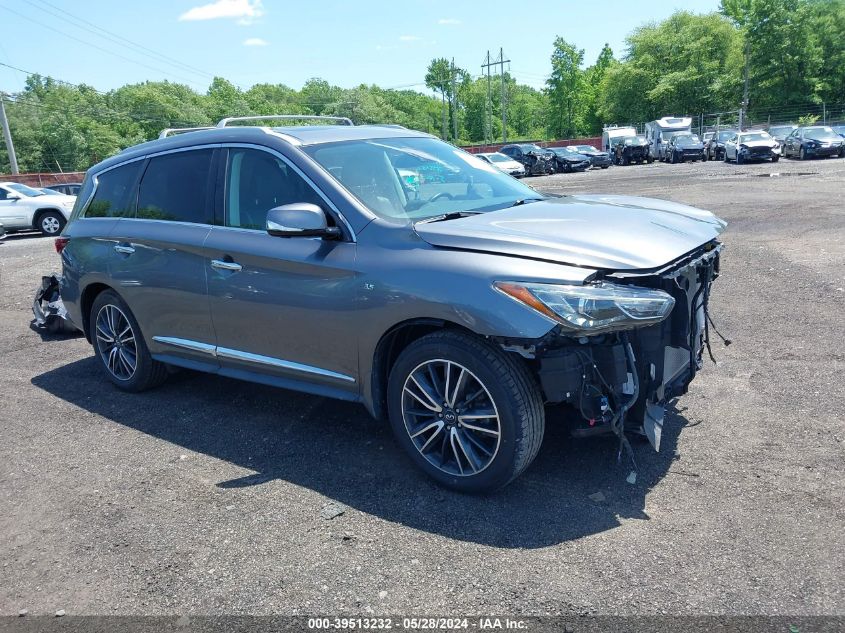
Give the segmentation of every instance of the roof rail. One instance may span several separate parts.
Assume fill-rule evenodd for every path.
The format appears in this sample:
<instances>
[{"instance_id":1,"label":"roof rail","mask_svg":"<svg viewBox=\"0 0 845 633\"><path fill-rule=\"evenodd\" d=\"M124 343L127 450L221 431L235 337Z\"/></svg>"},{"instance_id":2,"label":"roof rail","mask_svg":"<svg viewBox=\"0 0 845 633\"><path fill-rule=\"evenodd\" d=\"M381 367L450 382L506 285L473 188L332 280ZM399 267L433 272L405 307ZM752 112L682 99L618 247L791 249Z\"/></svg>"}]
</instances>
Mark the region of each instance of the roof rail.
<instances>
[{"instance_id":1,"label":"roof rail","mask_svg":"<svg viewBox=\"0 0 845 633\"><path fill-rule=\"evenodd\" d=\"M172 134L176 134L186 132L196 131L203 130L216 129L212 126L204 126L200 127L173 128L163 129L158 138L160 139L165 138Z\"/></svg>"},{"instance_id":2,"label":"roof rail","mask_svg":"<svg viewBox=\"0 0 845 633\"><path fill-rule=\"evenodd\" d=\"M292 119L309 120L314 120L335 121L350 126L354 125L350 118L343 117L308 115L259 115L255 116L248 116L228 117L221 120L217 123L217 128L227 127L229 123L238 121L275 120L288 120Z\"/></svg>"}]
</instances>

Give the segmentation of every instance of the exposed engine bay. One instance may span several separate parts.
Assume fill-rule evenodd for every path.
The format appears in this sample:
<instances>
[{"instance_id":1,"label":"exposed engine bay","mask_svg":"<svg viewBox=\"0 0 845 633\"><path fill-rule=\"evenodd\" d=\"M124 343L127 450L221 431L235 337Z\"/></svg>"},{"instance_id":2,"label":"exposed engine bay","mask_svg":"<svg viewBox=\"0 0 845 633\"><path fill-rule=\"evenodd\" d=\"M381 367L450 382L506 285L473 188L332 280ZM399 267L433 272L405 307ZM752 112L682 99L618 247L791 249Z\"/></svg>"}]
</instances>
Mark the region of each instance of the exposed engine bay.
<instances>
[{"instance_id":1,"label":"exposed engine bay","mask_svg":"<svg viewBox=\"0 0 845 633\"><path fill-rule=\"evenodd\" d=\"M581 422L572 432L578 436L613 432L620 437L620 445L630 448L625 437L626 431L644 433L656 451L660 448L665 408L670 400L687 392L689 385L703 364L703 353L706 348L711 357L709 302L712 283L719 275L720 242L712 241L697 251L658 271L602 274L596 279L662 291L671 295L676 303L666 319L656 324L589 336L573 336L556 330L531 346L505 345L506 349L518 352L534 364L547 404L570 404Z\"/></svg>"}]
</instances>

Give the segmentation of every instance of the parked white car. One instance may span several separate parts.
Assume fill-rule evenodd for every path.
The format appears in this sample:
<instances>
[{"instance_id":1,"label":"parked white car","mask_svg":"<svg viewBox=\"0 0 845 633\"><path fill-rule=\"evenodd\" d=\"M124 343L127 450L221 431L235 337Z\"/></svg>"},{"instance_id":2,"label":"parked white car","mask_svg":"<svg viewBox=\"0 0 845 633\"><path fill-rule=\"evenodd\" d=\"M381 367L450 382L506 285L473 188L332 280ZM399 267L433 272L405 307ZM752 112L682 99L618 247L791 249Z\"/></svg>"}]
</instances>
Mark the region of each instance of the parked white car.
<instances>
[{"instance_id":1,"label":"parked white car","mask_svg":"<svg viewBox=\"0 0 845 633\"><path fill-rule=\"evenodd\" d=\"M1 182L0 187L0 221L8 232L33 229L39 230L45 235L49 236L58 235L64 227L69 217L77 197L61 194L51 195L19 183L9 182Z\"/></svg>"},{"instance_id":2,"label":"parked white car","mask_svg":"<svg viewBox=\"0 0 845 633\"><path fill-rule=\"evenodd\" d=\"M491 153L480 153L475 155L491 164L500 170L510 175L518 178L525 175L525 167L520 163L507 155L497 152Z\"/></svg>"},{"instance_id":3,"label":"parked white car","mask_svg":"<svg viewBox=\"0 0 845 633\"><path fill-rule=\"evenodd\" d=\"M775 163L780 159L781 151L779 142L772 137L765 131L740 132L735 134L724 143L724 161L729 163L732 159L739 164L751 160L770 160Z\"/></svg>"}]
</instances>

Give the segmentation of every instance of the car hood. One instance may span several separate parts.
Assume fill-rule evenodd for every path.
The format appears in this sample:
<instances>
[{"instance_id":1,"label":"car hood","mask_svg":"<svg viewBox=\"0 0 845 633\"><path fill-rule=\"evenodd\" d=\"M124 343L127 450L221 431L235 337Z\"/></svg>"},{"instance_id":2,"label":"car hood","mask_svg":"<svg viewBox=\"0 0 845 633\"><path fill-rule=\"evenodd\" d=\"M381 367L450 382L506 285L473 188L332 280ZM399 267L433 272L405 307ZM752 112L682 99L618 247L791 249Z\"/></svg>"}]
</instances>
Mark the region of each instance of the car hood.
<instances>
[{"instance_id":1,"label":"car hood","mask_svg":"<svg viewBox=\"0 0 845 633\"><path fill-rule=\"evenodd\" d=\"M842 142L844 138L821 138L805 137L805 140L811 140L821 144L838 144Z\"/></svg>"},{"instance_id":2,"label":"car hood","mask_svg":"<svg viewBox=\"0 0 845 633\"><path fill-rule=\"evenodd\" d=\"M62 194L46 194L41 196L25 197L23 200L39 205L50 205L62 207L71 207L75 202L76 197Z\"/></svg>"},{"instance_id":3,"label":"car hood","mask_svg":"<svg viewBox=\"0 0 845 633\"><path fill-rule=\"evenodd\" d=\"M614 195L583 195L548 199L528 204L447 221L415 224L415 230L422 239L434 246L467 250L499 253L597 269L620 270L652 269L665 265L717 237L727 224L709 212L682 204L656 199Z\"/></svg>"},{"instance_id":4,"label":"car hood","mask_svg":"<svg viewBox=\"0 0 845 633\"><path fill-rule=\"evenodd\" d=\"M589 158L585 156L581 155L576 156L568 155L556 155L558 159L565 162L580 163L585 162L589 162Z\"/></svg>"}]
</instances>

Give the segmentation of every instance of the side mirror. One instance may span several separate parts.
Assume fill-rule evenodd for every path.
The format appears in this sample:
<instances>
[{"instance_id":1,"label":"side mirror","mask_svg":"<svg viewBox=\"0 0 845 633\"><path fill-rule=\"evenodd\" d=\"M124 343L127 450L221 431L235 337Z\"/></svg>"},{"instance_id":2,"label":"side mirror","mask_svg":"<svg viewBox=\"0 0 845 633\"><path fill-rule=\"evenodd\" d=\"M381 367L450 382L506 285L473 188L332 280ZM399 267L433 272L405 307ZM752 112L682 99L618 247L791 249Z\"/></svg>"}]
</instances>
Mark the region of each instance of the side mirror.
<instances>
[{"instance_id":1,"label":"side mirror","mask_svg":"<svg viewBox=\"0 0 845 633\"><path fill-rule=\"evenodd\" d=\"M318 206L310 203L293 203L273 208L268 211L266 219L266 229L269 235L281 237L321 237L333 239L340 237L342 233L338 227L328 227L327 218L324 210Z\"/></svg>"}]
</instances>

